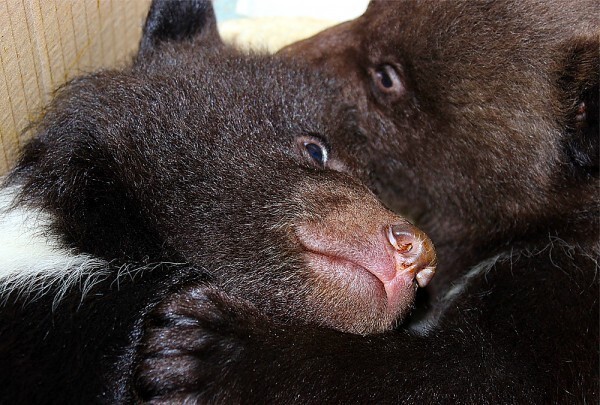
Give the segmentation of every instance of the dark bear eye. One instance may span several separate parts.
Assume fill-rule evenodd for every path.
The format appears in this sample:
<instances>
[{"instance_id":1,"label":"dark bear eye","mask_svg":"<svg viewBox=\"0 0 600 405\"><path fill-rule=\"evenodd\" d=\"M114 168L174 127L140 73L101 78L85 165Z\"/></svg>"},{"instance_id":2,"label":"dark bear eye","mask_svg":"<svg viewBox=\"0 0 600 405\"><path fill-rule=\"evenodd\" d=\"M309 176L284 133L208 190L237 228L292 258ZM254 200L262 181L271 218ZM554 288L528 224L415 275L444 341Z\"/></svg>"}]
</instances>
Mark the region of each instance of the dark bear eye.
<instances>
[{"instance_id":1,"label":"dark bear eye","mask_svg":"<svg viewBox=\"0 0 600 405\"><path fill-rule=\"evenodd\" d=\"M377 70L376 73L378 79L381 85L385 88L390 88L395 84L390 76L389 71L386 66L384 69Z\"/></svg>"},{"instance_id":2,"label":"dark bear eye","mask_svg":"<svg viewBox=\"0 0 600 405\"><path fill-rule=\"evenodd\" d=\"M387 64L385 64L370 70L371 78L374 84L375 90L388 96L396 96L400 95L404 92L405 88L401 78L394 66Z\"/></svg>"},{"instance_id":3,"label":"dark bear eye","mask_svg":"<svg viewBox=\"0 0 600 405\"><path fill-rule=\"evenodd\" d=\"M317 162L321 164L324 164L326 152L323 150L321 146L314 143L307 143L306 142L305 147L311 157Z\"/></svg>"},{"instance_id":4,"label":"dark bear eye","mask_svg":"<svg viewBox=\"0 0 600 405\"><path fill-rule=\"evenodd\" d=\"M328 149L323 141L318 138L314 136L303 136L298 139L298 143L304 155L312 159L316 163L321 166L324 166L328 159Z\"/></svg>"}]
</instances>

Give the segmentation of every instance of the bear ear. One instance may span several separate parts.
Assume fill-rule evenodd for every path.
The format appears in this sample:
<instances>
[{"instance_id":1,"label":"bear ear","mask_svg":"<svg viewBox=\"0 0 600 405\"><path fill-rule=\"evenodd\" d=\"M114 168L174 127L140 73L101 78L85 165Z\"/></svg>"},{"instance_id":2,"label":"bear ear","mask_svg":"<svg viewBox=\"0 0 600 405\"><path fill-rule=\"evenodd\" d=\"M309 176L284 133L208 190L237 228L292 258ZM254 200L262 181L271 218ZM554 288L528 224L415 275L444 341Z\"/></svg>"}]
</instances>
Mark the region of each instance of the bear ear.
<instances>
[{"instance_id":1,"label":"bear ear","mask_svg":"<svg viewBox=\"0 0 600 405\"><path fill-rule=\"evenodd\" d=\"M152 51L165 41L191 41L201 39L206 46L222 44L218 33L215 14L210 0L153 0L145 24L140 45L139 56L146 54Z\"/></svg>"},{"instance_id":2,"label":"bear ear","mask_svg":"<svg viewBox=\"0 0 600 405\"><path fill-rule=\"evenodd\" d=\"M560 82L561 90L565 96L567 144L567 151L574 165L589 175L598 176L600 160L599 110L600 44L600 32L594 36L580 37L570 41L566 48L566 56L564 60Z\"/></svg>"}]
</instances>

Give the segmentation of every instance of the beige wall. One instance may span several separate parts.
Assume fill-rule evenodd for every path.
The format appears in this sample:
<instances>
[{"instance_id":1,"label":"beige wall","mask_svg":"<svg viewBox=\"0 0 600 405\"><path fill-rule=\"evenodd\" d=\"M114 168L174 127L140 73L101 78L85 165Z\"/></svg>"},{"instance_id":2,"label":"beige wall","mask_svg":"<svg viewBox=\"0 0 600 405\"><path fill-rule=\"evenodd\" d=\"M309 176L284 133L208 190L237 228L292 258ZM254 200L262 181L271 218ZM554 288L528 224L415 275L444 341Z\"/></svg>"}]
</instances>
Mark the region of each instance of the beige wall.
<instances>
[{"instance_id":1,"label":"beige wall","mask_svg":"<svg viewBox=\"0 0 600 405\"><path fill-rule=\"evenodd\" d=\"M18 149L23 140L19 135L30 122L34 120L51 97L53 90L75 75L103 67L115 66L128 60L135 53L150 0L0 0L0 174L4 172L14 160Z\"/></svg>"}]
</instances>

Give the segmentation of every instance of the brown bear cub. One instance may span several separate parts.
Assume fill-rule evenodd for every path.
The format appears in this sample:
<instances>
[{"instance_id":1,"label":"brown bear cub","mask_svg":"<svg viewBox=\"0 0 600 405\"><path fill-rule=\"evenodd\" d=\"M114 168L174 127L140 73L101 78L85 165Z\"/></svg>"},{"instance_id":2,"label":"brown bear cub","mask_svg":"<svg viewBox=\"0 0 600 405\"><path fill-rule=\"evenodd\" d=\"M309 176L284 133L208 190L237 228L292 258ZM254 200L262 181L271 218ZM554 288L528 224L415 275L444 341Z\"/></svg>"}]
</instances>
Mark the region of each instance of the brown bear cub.
<instances>
[{"instance_id":1,"label":"brown bear cub","mask_svg":"<svg viewBox=\"0 0 600 405\"><path fill-rule=\"evenodd\" d=\"M434 310L426 322L380 335L365 337L306 327L278 327L248 313L227 326L206 316L189 316L184 307L173 305L171 315L186 319L194 332L218 342L188 355L197 339L152 352L150 341L145 349L164 359L176 352L188 372L196 364L202 364L201 371L162 376L147 364L137 371L151 397L254 403L599 403L599 315L600 207L598 102L600 65L599 46L600 24L597 1L521 0L484 0L420 1L373 1L364 15L288 48L284 53L332 71L343 84L344 98L358 109L358 123L367 139L355 150L378 195L397 212L409 214L432 238L439 254L439 276L430 284ZM337 145L358 146L351 133L335 132ZM231 309L221 308L221 322Z\"/></svg>"},{"instance_id":2,"label":"brown bear cub","mask_svg":"<svg viewBox=\"0 0 600 405\"><path fill-rule=\"evenodd\" d=\"M555 234L569 244L576 244L587 250L597 245L598 225L599 164L598 93L600 20L596 0L582 0L568 6L561 0L493 1L454 0L449 2L383 1L372 1L363 16L288 47L283 53L328 69L344 83L344 97L358 108L360 122L367 135L363 164L370 171L379 197L395 211L408 214L428 233L437 246L441 273L430 286L443 293L465 269L504 250L508 243L536 238Z\"/></svg>"},{"instance_id":3,"label":"brown bear cub","mask_svg":"<svg viewBox=\"0 0 600 405\"><path fill-rule=\"evenodd\" d=\"M192 384L202 365L180 362L176 351L161 359L171 346L193 338L195 346L189 353L202 353L202 344L230 345L183 329L195 326L180 310L214 319L217 330L222 321L218 307L237 308L276 325L315 325L363 335L392 329L409 314L418 284L425 287L435 271L435 252L426 234L384 208L360 180L354 150L331 140L355 136L359 146L361 137L348 108L332 95L339 92L326 76L295 68L279 58L243 55L223 46L214 31L212 8L201 2L156 2L150 11L139 53L132 67L119 71L104 71L75 79L60 90L41 121L32 128L33 137L0 191L0 227L4 244L0 256L1 305L0 310L0 399L12 403L87 403L141 400L153 391L140 372L157 371L165 380L185 371L191 378L179 383ZM172 26L179 17L194 24ZM239 312L232 309L227 318L233 323Z\"/></svg>"}]
</instances>

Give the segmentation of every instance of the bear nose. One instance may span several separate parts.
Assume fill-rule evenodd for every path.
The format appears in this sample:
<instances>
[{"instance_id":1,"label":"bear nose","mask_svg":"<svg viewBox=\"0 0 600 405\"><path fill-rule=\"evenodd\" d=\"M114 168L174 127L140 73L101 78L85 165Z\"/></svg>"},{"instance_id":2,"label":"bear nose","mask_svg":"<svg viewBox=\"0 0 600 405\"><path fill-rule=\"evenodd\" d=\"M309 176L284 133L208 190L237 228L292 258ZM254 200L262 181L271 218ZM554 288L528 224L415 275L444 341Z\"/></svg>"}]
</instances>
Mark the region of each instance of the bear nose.
<instances>
[{"instance_id":1,"label":"bear nose","mask_svg":"<svg viewBox=\"0 0 600 405\"><path fill-rule=\"evenodd\" d=\"M407 273L415 279L420 287L426 286L434 276L436 263L436 258L433 244L426 234L409 223L389 225L387 234L389 243L394 248L394 255L396 262L396 272L405 274Z\"/></svg>"}]
</instances>

